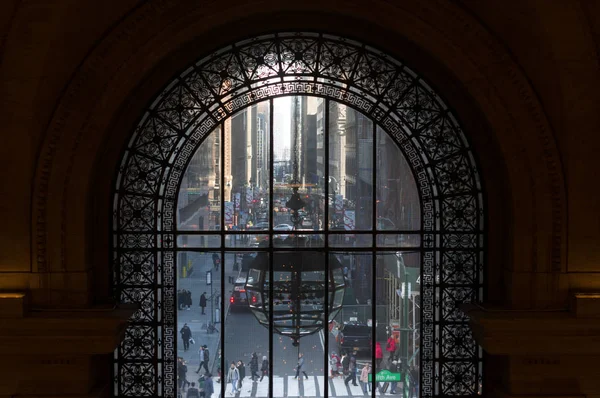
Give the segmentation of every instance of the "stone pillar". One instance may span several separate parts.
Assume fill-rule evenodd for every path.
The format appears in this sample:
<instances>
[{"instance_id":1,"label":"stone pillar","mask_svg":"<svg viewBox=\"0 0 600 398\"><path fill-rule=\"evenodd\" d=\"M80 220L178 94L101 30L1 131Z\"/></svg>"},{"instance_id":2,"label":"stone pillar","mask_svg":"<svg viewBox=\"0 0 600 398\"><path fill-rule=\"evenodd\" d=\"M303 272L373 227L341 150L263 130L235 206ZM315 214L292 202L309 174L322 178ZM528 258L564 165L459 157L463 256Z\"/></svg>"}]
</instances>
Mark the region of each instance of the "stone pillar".
<instances>
[{"instance_id":1,"label":"stone pillar","mask_svg":"<svg viewBox=\"0 0 600 398\"><path fill-rule=\"evenodd\" d=\"M600 293L571 293L569 309L564 311L552 310L516 310L479 306L470 304L462 306L463 311L469 316L471 328L475 339L492 358L496 366L494 371L499 372L496 378L499 384L486 391L494 397L600 397L600 376L597 371L600 361Z\"/></svg>"},{"instance_id":2,"label":"stone pillar","mask_svg":"<svg viewBox=\"0 0 600 398\"><path fill-rule=\"evenodd\" d=\"M28 304L29 296L27 292L0 293L0 396L41 397L110 397L110 367L111 355L124 336L128 320L137 308L133 306L99 307L83 309L30 311Z\"/></svg>"}]
</instances>

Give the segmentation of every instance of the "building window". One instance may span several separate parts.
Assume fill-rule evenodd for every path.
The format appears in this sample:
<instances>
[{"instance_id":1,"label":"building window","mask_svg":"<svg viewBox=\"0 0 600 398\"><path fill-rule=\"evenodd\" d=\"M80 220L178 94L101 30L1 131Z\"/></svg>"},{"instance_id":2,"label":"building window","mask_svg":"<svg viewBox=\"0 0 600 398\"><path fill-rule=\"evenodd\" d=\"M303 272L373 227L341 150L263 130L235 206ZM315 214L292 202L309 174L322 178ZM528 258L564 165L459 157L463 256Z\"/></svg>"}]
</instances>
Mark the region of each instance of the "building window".
<instances>
[{"instance_id":1,"label":"building window","mask_svg":"<svg viewBox=\"0 0 600 398\"><path fill-rule=\"evenodd\" d=\"M410 68L379 51L351 40L317 33L295 32L256 37L220 50L183 71L155 100L141 119L123 155L114 193L114 289L119 301L141 304L113 358L114 396L175 396L190 387L184 380L205 386L202 374L212 372L216 397L239 389L239 396L273 397L363 396L360 373L368 364L375 368L364 390L374 396L379 390L408 397L481 394L482 352L470 334L467 318L457 309L459 304L483 299L485 220L483 194L474 156L455 116L435 91ZM335 357L344 354L357 370L356 380L338 375ZM246 377L240 385L226 384L229 369L240 360ZM290 200L295 192L303 205L294 213ZM304 312L286 324L285 312ZM302 337L294 341L288 334L301 330ZM300 353L303 364L296 380ZM262 376L263 357L269 364Z\"/></svg>"}]
</instances>

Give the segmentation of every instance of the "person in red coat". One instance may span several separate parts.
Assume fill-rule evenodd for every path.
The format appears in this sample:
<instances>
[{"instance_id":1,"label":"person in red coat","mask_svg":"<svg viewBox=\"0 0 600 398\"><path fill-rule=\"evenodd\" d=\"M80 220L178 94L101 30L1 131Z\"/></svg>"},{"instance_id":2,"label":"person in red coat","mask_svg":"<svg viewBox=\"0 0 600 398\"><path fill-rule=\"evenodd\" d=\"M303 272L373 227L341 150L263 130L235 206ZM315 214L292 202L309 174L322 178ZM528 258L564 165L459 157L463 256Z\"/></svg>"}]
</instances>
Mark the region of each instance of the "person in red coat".
<instances>
[{"instance_id":1,"label":"person in red coat","mask_svg":"<svg viewBox=\"0 0 600 398\"><path fill-rule=\"evenodd\" d=\"M376 342L375 352L376 364L376 368L379 369L381 363L383 358L383 354L380 342Z\"/></svg>"},{"instance_id":2,"label":"person in red coat","mask_svg":"<svg viewBox=\"0 0 600 398\"><path fill-rule=\"evenodd\" d=\"M396 343L395 339L391 336L390 336L387 341L386 346L386 351L388 352L389 356L389 360L390 362L394 360L395 359Z\"/></svg>"}]
</instances>

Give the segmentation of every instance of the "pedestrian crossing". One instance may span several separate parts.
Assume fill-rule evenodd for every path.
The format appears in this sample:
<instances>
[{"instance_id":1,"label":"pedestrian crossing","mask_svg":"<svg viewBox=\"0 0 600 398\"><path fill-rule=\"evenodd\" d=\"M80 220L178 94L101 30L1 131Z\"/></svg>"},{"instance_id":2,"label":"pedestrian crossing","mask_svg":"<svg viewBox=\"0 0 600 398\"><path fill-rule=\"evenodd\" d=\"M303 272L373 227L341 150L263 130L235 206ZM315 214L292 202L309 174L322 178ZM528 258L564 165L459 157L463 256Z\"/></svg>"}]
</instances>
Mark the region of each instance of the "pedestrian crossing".
<instances>
[{"instance_id":1,"label":"pedestrian crossing","mask_svg":"<svg viewBox=\"0 0 600 398\"><path fill-rule=\"evenodd\" d=\"M342 377L332 379L321 376L309 376L308 380L303 377L296 379L292 376L273 376L273 398L303 398L324 397L325 389L325 382L328 386L328 397L360 397L371 396L370 390L364 393L359 383L355 387L351 382L346 386ZM236 394L231 394L231 383L226 384L225 398L242 397L256 397L264 398L268 397L268 391L269 387L268 378L265 377L262 382L253 382L249 379L245 379L241 388ZM396 390L396 394L392 394L389 390L384 395L377 390L375 396L400 396L402 389L402 383L398 383ZM221 398L220 391L221 385L215 382L215 393L213 397Z\"/></svg>"}]
</instances>

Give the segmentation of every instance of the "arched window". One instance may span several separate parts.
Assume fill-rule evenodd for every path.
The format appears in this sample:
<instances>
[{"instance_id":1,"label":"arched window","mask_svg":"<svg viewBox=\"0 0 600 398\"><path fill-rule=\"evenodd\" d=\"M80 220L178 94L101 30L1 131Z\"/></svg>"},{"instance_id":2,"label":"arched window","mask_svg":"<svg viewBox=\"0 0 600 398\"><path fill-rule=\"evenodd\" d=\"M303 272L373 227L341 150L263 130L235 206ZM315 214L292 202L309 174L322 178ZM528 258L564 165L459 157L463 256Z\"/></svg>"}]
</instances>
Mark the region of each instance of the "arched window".
<instances>
[{"instance_id":1,"label":"arched window","mask_svg":"<svg viewBox=\"0 0 600 398\"><path fill-rule=\"evenodd\" d=\"M482 352L471 337L466 318L457 308L461 303L482 300L485 241L483 195L474 156L455 116L435 91L404 63L363 44L347 39L318 33L296 32L267 35L235 43L199 61L175 78L146 110L125 150L117 178L113 211L114 289L120 301L141 304L114 356L114 396L174 396L189 386L182 380L203 384L202 374L212 372L216 397L239 388L238 396L362 396L360 378L363 367L373 365L375 377L364 385L368 394L393 393L411 396L477 395L481 392ZM337 376L334 352L357 371L356 379ZM241 385L225 385L231 367L247 374ZM263 358L269 362L263 381L253 381L255 371L260 377Z\"/></svg>"}]
</instances>

